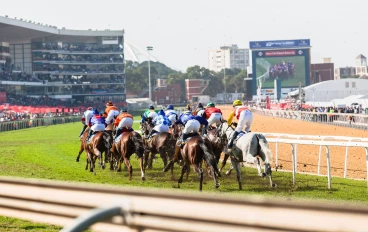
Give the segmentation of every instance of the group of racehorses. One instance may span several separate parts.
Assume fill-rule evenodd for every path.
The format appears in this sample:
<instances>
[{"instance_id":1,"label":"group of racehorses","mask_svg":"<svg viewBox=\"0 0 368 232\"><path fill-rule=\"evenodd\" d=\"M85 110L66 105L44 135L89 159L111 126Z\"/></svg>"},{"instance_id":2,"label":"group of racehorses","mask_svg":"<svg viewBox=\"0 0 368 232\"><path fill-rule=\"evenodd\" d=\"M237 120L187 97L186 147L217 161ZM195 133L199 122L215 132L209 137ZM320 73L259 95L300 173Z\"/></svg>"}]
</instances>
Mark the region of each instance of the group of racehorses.
<instances>
[{"instance_id":1,"label":"group of racehorses","mask_svg":"<svg viewBox=\"0 0 368 232\"><path fill-rule=\"evenodd\" d=\"M239 186L242 190L241 167L242 162L246 160L248 156L253 157L258 169L259 176L264 177L269 176L272 188L276 186L272 180L272 173L271 169L272 155L265 137L261 134L249 132L238 138L232 151L227 149L227 143L234 130L233 126L229 126L225 120L217 127L210 127L206 136L195 133L191 134L183 147L179 148L177 140L180 135L183 128L183 126L173 125L169 132L165 132L157 133L146 140L145 136L149 135L154 126L151 119L149 119L141 123L140 127L142 135L135 131L126 131L116 139L113 135L114 127L108 126L104 132L97 132L88 142L86 139L89 131L85 131L81 139L81 145L79 153L76 160L78 162L82 152L85 151L87 155L86 171L90 166L90 171L95 173L95 163L97 159L100 168L105 169L105 163L110 163L110 170L121 171L121 164L124 163L129 172L129 180L131 180L133 169L129 159L134 153L138 156L141 174L141 179L145 181L145 169L152 169L152 162L156 153L160 154L164 164L164 172L171 170L171 175L173 175L174 164L177 163L181 168L181 174L178 180L178 188L182 182L184 174L189 175L191 165L198 176L199 180L199 190L202 191L203 179L203 172L202 165L204 164L208 174L214 181L216 189L220 186L218 179L221 175L221 171L224 167L229 156L231 160L231 165L230 170L225 173L230 174L231 170L235 168L237 175L237 179ZM220 168L217 167L222 153L224 153L224 157ZM264 162L264 172L262 172L259 157Z\"/></svg>"}]
</instances>

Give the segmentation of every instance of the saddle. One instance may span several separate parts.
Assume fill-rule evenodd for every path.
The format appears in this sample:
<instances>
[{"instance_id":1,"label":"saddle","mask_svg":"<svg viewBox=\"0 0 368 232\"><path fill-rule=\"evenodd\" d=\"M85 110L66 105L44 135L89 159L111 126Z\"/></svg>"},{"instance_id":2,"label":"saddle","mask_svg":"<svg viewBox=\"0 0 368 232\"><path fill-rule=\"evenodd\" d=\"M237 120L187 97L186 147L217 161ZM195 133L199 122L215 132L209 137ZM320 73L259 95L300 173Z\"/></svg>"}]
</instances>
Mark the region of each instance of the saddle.
<instances>
[{"instance_id":1,"label":"saddle","mask_svg":"<svg viewBox=\"0 0 368 232\"><path fill-rule=\"evenodd\" d=\"M188 140L195 136L200 135L198 133L194 132L190 133L188 133L185 140L181 141L180 148L183 148L184 144L185 145Z\"/></svg>"},{"instance_id":2,"label":"saddle","mask_svg":"<svg viewBox=\"0 0 368 232\"><path fill-rule=\"evenodd\" d=\"M96 133L93 133L87 141L87 144L91 144L89 143L91 142L93 138L98 132L94 132Z\"/></svg>"}]
</instances>

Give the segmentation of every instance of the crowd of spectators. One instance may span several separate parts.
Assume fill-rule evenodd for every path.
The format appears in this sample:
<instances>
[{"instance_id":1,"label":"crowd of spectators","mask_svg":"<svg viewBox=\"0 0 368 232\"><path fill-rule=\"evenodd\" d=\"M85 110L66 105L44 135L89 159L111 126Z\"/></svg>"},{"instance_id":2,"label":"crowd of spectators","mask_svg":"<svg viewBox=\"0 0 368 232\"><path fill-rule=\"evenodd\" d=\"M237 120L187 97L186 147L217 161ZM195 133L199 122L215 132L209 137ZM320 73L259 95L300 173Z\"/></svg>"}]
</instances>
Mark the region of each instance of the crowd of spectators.
<instances>
[{"instance_id":1,"label":"crowd of spectators","mask_svg":"<svg viewBox=\"0 0 368 232\"><path fill-rule=\"evenodd\" d=\"M56 43L34 43L31 47L35 50L39 49L42 50L59 50L63 51L80 52L92 52L90 53L97 52L118 52L123 51L123 48L117 45L115 45L97 46L97 44L63 44L63 46L61 46Z\"/></svg>"},{"instance_id":2,"label":"crowd of spectators","mask_svg":"<svg viewBox=\"0 0 368 232\"><path fill-rule=\"evenodd\" d=\"M19 71L6 71L2 70L1 72L0 70L0 80L5 81L12 81L31 82L40 82L43 80L38 79L36 76L32 75Z\"/></svg>"},{"instance_id":3,"label":"crowd of spectators","mask_svg":"<svg viewBox=\"0 0 368 232\"><path fill-rule=\"evenodd\" d=\"M106 56L96 55L66 55L50 54L48 53L38 54L38 56L36 52L33 58L34 60L38 60L57 61L74 63L81 62L87 62L94 63L101 62L106 63L119 62L123 62L124 60L123 56L117 55L110 55Z\"/></svg>"},{"instance_id":4,"label":"crowd of spectators","mask_svg":"<svg viewBox=\"0 0 368 232\"><path fill-rule=\"evenodd\" d=\"M45 71L59 73L116 73L123 72L124 70L123 66L119 65L103 65L105 66L100 65L97 67L89 68L85 66L87 65L68 65L63 67L63 68L59 67L59 65L55 64L50 64L44 63L40 65L35 65L33 72L34 71Z\"/></svg>"}]
</instances>

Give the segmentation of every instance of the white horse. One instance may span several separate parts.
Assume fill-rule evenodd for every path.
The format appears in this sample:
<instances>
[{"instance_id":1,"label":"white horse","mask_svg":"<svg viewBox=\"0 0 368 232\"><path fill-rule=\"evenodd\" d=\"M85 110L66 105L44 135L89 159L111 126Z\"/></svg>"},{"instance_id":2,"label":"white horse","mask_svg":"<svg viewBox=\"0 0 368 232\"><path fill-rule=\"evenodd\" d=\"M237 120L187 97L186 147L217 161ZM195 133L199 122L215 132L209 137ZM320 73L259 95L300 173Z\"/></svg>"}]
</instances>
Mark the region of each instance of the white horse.
<instances>
[{"instance_id":1,"label":"white horse","mask_svg":"<svg viewBox=\"0 0 368 232\"><path fill-rule=\"evenodd\" d=\"M234 140L234 149L229 152L231 160L232 167L236 169L237 174L237 178L239 185L239 189L242 190L241 171L241 163L249 159L249 156L256 158L256 162L259 175L263 177L269 176L270 182L271 187L276 187L272 180L272 172L271 168L272 158L272 153L268 145L268 143L264 135L257 133L249 132L240 137L236 142L236 144ZM231 126L228 126L227 122L223 122L219 128L219 135L221 139L230 140L230 139L235 131ZM264 164L264 173L261 172L261 167L260 163L259 158L261 158ZM231 167L227 174L231 171Z\"/></svg>"}]
</instances>

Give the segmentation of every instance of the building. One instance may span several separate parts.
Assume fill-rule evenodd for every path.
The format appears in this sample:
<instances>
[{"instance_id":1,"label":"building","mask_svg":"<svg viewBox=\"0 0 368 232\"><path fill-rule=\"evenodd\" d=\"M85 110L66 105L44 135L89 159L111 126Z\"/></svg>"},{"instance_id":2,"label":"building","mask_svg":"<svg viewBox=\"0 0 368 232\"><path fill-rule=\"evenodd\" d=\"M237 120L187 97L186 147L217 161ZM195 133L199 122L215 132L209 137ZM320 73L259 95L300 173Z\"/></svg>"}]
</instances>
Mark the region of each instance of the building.
<instances>
[{"instance_id":1,"label":"building","mask_svg":"<svg viewBox=\"0 0 368 232\"><path fill-rule=\"evenodd\" d=\"M357 56L355 60L355 67L350 67L336 68L335 71L335 79L354 78L365 76L367 76L368 74L368 67L367 58L363 55L361 54Z\"/></svg>"},{"instance_id":2,"label":"building","mask_svg":"<svg viewBox=\"0 0 368 232\"><path fill-rule=\"evenodd\" d=\"M328 61L328 63L319 63L311 64L311 69L310 67L311 72L310 79L310 83L313 84L324 81L333 80L334 80L334 63L331 63L331 60L325 60L323 61Z\"/></svg>"},{"instance_id":3,"label":"building","mask_svg":"<svg viewBox=\"0 0 368 232\"><path fill-rule=\"evenodd\" d=\"M166 104L180 104L181 102L181 97L182 91L180 85L181 84L167 84L166 79L158 79L157 82L157 86L153 92L152 93L152 100L157 104L161 105L162 104L168 105Z\"/></svg>"},{"instance_id":4,"label":"building","mask_svg":"<svg viewBox=\"0 0 368 232\"><path fill-rule=\"evenodd\" d=\"M191 101L193 96L198 96L203 94L204 90L208 87L210 80L198 79L185 79L186 95L186 100L190 102Z\"/></svg>"},{"instance_id":5,"label":"building","mask_svg":"<svg viewBox=\"0 0 368 232\"><path fill-rule=\"evenodd\" d=\"M42 97L49 100L55 99L74 104L87 104L92 106L102 104L109 100L117 104L123 104L126 100L124 61L124 30L113 31L109 30L100 31L94 30L81 30L59 29L55 26L4 17L0 17L0 61L3 65L0 75L1 82L0 86L11 96Z\"/></svg>"},{"instance_id":6,"label":"building","mask_svg":"<svg viewBox=\"0 0 368 232\"><path fill-rule=\"evenodd\" d=\"M209 50L208 55L209 69L213 71L218 72L224 69L224 68L228 68L232 69L235 68L242 69L246 69L250 65L249 60L249 49L242 49L237 47L239 46L235 45L230 45L232 46L223 46L219 48L221 49L215 50Z\"/></svg>"}]
</instances>

